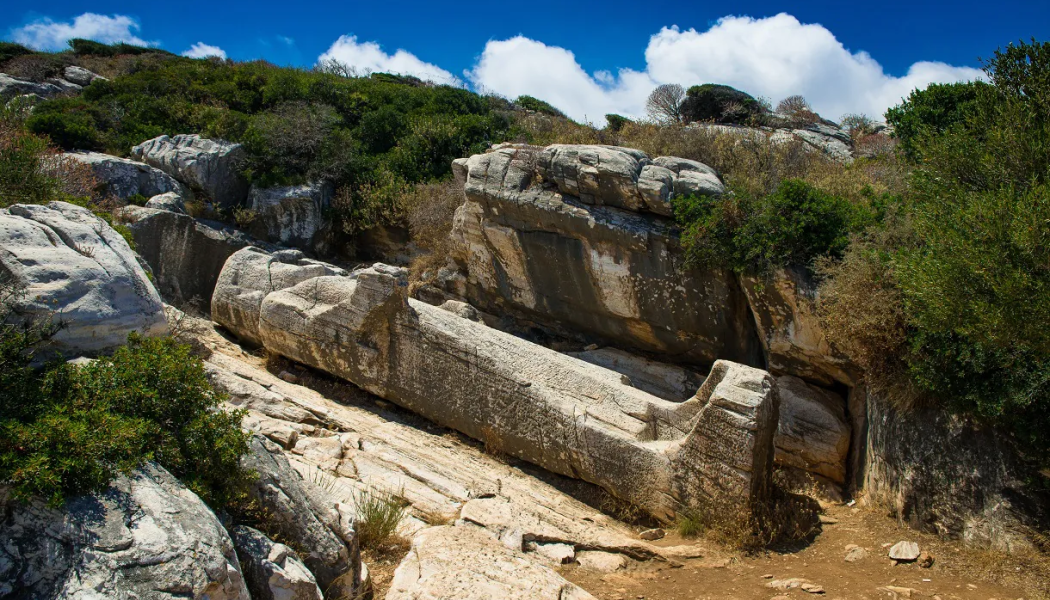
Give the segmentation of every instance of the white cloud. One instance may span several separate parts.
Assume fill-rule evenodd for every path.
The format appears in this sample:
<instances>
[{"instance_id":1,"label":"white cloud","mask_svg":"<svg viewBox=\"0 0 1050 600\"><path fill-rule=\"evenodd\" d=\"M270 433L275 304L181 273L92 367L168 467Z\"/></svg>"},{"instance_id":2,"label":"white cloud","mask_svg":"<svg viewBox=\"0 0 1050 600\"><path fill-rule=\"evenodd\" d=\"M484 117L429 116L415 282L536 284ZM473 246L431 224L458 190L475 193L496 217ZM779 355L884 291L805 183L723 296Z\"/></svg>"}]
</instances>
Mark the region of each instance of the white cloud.
<instances>
[{"instance_id":1,"label":"white cloud","mask_svg":"<svg viewBox=\"0 0 1050 600\"><path fill-rule=\"evenodd\" d=\"M46 17L39 19L19 28L13 29L9 37L16 42L40 50L60 50L66 48L68 40L75 38L89 39L108 44L120 42L143 46L156 45L158 42L148 42L136 35L141 25L132 17L117 14L110 16L91 13L85 13L76 17L70 22L58 22Z\"/></svg>"},{"instance_id":2,"label":"white cloud","mask_svg":"<svg viewBox=\"0 0 1050 600\"><path fill-rule=\"evenodd\" d=\"M197 42L184 52L181 55L192 58L197 58L216 57L224 59L227 58L226 52L221 47L206 44L202 42Z\"/></svg>"},{"instance_id":3,"label":"white cloud","mask_svg":"<svg viewBox=\"0 0 1050 600\"><path fill-rule=\"evenodd\" d=\"M680 83L686 86L703 83L723 83L775 101L789 95L802 94L820 114L835 119L848 112L862 112L876 117L897 103L913 89L930 83L970 80L983 76L980 70L934 62L917 62L901 77L890 76L867 52L849 52L828 29L818 24L801 24L795 17L783 13L769 18L725 17L704 32L666 27L652 37L645 51L646 71L624 69L614 76L607 72L586 73L570 51L519 36L505 41L490 41L467 78L477 87L512 97L526 93L550 102L574 118L602 122L604 114L611 112L642 117L646 97L657 84Z\"/></svg>"},{"instance_id":4,"label":"white cloud","mask_svg":"<svg viewBox=\"0 0 1050 600\"><path fill-rule=\"evenodd\" d=\"M294 38L288 36L278 35L277 39L286 45L290 47L295 45L295 41Z\"/></svg>"},{"instance_id":5,"label":"white cloud","mask_svg":"<svg viewBox=\"0 0 1050 600\"><path fill-rule=\"evenodd\" d=\"M371 72L385 72L413 76L438 83L457 85L462 85L461 81L449 72L433 64L425 62L407 51L399 49L393 54L387 54L376 42L358 42L356 36L343 35L323 54L319 57L319 61L333 59L337 60L364 73Z\"/></svg>"}]
</instances>

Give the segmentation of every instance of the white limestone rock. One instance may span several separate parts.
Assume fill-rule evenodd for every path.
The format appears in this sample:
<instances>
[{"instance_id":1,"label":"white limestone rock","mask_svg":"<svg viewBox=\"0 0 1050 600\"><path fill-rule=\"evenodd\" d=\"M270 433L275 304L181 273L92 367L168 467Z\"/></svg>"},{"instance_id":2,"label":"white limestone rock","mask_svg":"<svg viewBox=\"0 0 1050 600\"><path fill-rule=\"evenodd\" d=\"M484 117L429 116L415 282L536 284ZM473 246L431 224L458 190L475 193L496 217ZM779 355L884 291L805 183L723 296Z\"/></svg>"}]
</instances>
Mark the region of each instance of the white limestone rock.
<instances>
[{"instance_id":1,"label":"white limestone rock","mask_svg":"<svg viewBox=\"0 0 1050 600\"><path fill-rule=\"evenodd\" d=\"M172 137L165 135L146 141L132 148L131 157L163 171L194 190L201 192L205 198L223 207L234 207L243 204L248 192L248 184L241 174L245 157L243 145L205 138L195 134L183 134Z\"/></svg>"},{"instance_id":2,"label":"white limestone rock","mask_svg":"<svg viewBox=\"0 0 1050 600\"><path fill-rule=\"evenodd\" d=\"M148 198L169 192L174 192L184 199L191 199L193 194L174 178L161 170L140 162L91 151L66 152L63 157L91 166L96 178L107 187L107 191L124 201L135 194Z\"/></svg>"},{"instance_id":3,"label":"white limestone rock","mask_svg":"<svg viewBox=\"0 0 1050 600\"><path fill-rule=\"evenodd\" d=\"M19 309L28 317L62 323L63 327L54 337L49 349L67 356L91 355L110 351L126 343L128 335L133 332L148 336L165 335L168 330L162 301L125 239L103 220L84 208L61 202L53 202L47 205L13 205L7 209L0 209L0 268L24 293L18 301Z\"/></svg>"}]
</instances>

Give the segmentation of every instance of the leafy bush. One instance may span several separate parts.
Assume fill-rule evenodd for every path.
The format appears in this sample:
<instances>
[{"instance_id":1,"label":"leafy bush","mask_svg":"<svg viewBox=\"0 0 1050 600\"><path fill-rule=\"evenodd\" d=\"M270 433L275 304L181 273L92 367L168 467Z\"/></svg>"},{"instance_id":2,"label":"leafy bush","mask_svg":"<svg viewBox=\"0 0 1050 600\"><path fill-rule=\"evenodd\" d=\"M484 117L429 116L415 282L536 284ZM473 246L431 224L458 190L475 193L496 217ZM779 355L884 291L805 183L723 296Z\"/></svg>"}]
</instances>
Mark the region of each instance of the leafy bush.
<instances>
[{"instance_id":1,"label":"leafy bush","mask_svg":"<svg viewBox=\"0 0 1050 600\"><path fill-rule=\"evenodd\" d=\"M223 397L210 387L200 360L190 354L190 349L169 339L141 339L134 336L113 355L79 368L65 363L51 364L41 370L32 366L34 348L54 331L43 326L10 324L12 294L8 293L3 305L4 324L0 328L0 479L10 485L16 498L42 497L55 506L68 497L98 490L119 473L125 473L149 460L157 461L207 501L219 506L231 499L250 475L239 467L239 458L248 450L248 434L240 430L241 413L218 409Z\"/></svg>"},{"instance_id":2,"label":"leafy bush","mask_svg":"<svg viewBox=\"0 0 1050 600\"><path fill-rule=\"evenodd\" d=\"M34 53L34 51L22 45L16 43L0 41L0 65L11 59L18 56L29 55Z\"/></svg>"},{"instance_id":3,"label":"leafy bush","mask_svg":"<svg viewBox=\"0 0 1050 600\"><path fill-rule=\"evenodd\" d=\"M915 94L889 114L915 163L908 201L902 206L909 235L870 235L846 256L867 254L867 261L849 261L832 270L824 288L830 291L824 312L831 322L856 312L858 301L840 293L851 288L850 281L883 279L880 301L895 306L870 309L904 316L884 340L874 340L858 331L839 331L835 341L856 355L858 349L882 346L882 352L902 357L902 365L869 374L883 388L911 390L912 396L1004 427L1023 454L1043 467L1050 464L1050 288L1050 96L1050 44L1032 42L998 50L985 67L990 84L936 85ZM896 399L910 400L908 393Z\"/></svg>"},{"instance_id":4,"label":"leafy bush","mask_svg":"<svg viewBox=\"0 0 1050 600\"><path fill-rule=\"evenodd\" d=\"M904 103L888 110L886 114L887 122L895 128L895 133L900 142L901 148L910 158L919 158L919 153L922 143L919 138L925 136L942 134L956 124L964 120L973 110L979 90L987 84L979 82L970 83L932 84L921 90L914 90Z\"/></svg>"},{"instance_id":5,"label":"leafy bush","mask_svg":"<svg viewBox=\"0 0 1050 600\"><path fill-rule=\"evenodd\" d=\"M550 104L546 102L527 95L521 95L514 102L517 106L525 110L533 111L551 116L566 118L565 114Z\"/></svg>"},{"instance_id":6,"label":"leafy bush","mask_svg":"<svg viewBox=\"0 0 1050 600\"><path fill-rule=\"evenodd\" d=\"M739 272L761 273L777 267L792 265L809 266L815 258L823 256L840 256L847 246L850 233L870 224L877 217L871 207L855 205L843 198L825 193L801 180L789 179L781 183L773 193L757 198L746 195L732 195L724 198L694 197L674 198L675 219L683 227L682 238L688 261L697 266L729 268Z\"/></svg>"},{"instance_id":7,"label":"leafy bush","mask_svg":"<svg viewBox=\"0 0 1050 600\"><path fill-rule=\"evenodd\" d=\"M54 200L77 201L91 195L97 186L91 167L63 157L48 144L48 140L27 132L18 121L18 117L8 113L0 116L0 208L17 203L43 204Z\"/></svg>"},{"instance_id":8,"label":"leafy bush","mask_svg":"<svg viewBox=\"0 0 1050 600\"><path fill-rule=\"evenodd\" d=\"M689 88L681 107L683 118L686 122L707 121L722 123L738 124L750 122L764 113L765 109L758 100L746 93L726 85L714 84L705 84Z\"/></svg>"},{"instance_id":9,"label":"leafy bush","mask_svg":"<svg viewBox=\"0 0 1050 600\"><path fill-rule=\"evenodd\" d=\"M626 117L616 114L606 114L607 128L614 132L618 132L628 123L633 122Z\"/></svg>"}]
</instances>

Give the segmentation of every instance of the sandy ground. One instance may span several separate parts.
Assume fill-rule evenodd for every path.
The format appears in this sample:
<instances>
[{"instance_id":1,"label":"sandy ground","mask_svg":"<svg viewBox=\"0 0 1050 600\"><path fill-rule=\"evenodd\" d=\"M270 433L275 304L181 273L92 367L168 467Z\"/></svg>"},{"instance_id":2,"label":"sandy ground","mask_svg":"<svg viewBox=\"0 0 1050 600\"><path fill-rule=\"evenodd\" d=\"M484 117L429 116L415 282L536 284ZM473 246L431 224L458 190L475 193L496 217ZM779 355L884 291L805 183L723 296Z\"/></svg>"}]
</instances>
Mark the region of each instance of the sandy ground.
<instances>
[{"instance_id":1,"label":"sandy ground","mask_svg":"<svg viewBox=\"0 0 1050 600\"><path fill-rule=\"evenodd\" d=\"M762 600L824 597L830 599L881 599L914 598L983 600L1050 599L1050 557L1043 555L1009 555L967 548L957 541L944 541L898 524L880 511L840 506L827 506L826 515L838 523L824 525L822 533L808 546L788 552L770 552L754 555L735 554L714 548L705 558L685 561L682 566L641 562L629 570L611 574L596 573L572 565L559 568L563 575L601 600L689 600L712 599ZM888 557L889 546L903 540L916 542L936 559L930 569L914 564L897 564ZM781 590L771 587L772 583L798 577L823 588L823 594L812 594L799 589ZM846 562L847 546L853 544L864 548L869 556L855 562ZM672 545L691 542L671 534L659 543Z\"/></svg>"}]
</instances>

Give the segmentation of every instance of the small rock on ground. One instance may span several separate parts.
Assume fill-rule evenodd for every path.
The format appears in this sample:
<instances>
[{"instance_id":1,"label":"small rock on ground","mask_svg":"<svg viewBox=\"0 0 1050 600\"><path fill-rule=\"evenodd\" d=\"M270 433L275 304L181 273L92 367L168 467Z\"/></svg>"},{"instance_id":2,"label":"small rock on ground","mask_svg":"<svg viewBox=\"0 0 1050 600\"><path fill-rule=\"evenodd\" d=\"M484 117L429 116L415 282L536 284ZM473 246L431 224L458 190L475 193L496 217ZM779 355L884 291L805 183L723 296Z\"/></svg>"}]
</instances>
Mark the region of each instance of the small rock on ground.
<instances>
[{"instance_id":1,"label":"small rock on ground","mask_svg":"<svg viewBox=\"0 0 1050 600\"><path fill-rule=\"evenodd\" d=\"M642 531L639 535L641 539L649 541L653 541L662 539L666 534L664 530L659 528Z\"/></svg>"},{"instance_id":2,"label":"small rock on ground","mask_svg":"<svg viewBox=\"0 0 1050 600\"><path fill-rule=\"evenodd\" d=\"M911 562L917 560L920 555L920 550L917 543L906 541L901 541L894 545L889 552L889 557L900 562Z\"/></svg>"}]
</instances>

